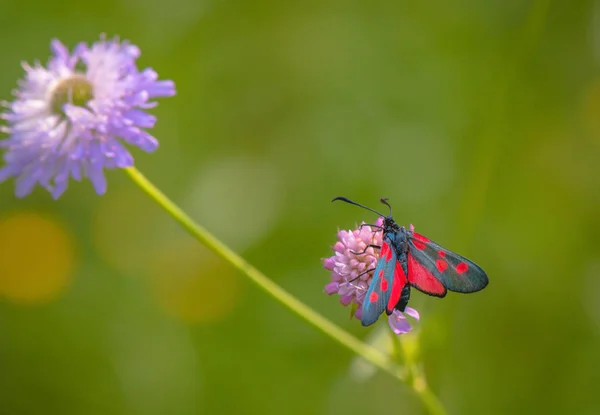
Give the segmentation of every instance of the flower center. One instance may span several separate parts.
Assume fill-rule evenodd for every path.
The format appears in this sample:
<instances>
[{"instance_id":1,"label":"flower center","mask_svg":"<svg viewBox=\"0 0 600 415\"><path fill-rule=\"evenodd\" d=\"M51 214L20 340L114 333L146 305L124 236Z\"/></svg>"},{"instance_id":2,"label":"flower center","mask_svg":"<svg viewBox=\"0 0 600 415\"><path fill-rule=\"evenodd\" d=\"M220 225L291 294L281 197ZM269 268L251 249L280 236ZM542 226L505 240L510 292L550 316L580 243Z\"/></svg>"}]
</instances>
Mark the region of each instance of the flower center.
<instances>
[{"instance_id":1,"label":"flower center","mask_svg":"<svg viewBox=\"0 0 600 415\"><path fill-rule=\"evenodd\" d=\"M73 75L73 76L64 80L57 85L52 92L51 103L51 110L55 113L64 116L64 104L69 103L76 106L83 107L93 98L93 86L84 75Z\"/></svg>"}]
</instances>

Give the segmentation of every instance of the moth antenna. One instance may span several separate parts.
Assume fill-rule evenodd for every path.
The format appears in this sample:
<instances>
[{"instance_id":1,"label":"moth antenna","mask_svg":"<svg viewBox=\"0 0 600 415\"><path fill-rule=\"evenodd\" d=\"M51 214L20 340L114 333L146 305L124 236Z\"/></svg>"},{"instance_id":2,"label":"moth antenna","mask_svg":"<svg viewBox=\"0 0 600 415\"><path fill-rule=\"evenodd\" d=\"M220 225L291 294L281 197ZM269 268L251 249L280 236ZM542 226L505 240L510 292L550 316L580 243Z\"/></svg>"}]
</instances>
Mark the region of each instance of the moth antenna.
<instances>
[{"instance_id":1,"label":"moth antenna","mask_svg":"<svg viewBox=\"0 0 600 415\"><path fill-rule=\"evenodd\" d=\"M380 199L380 201L381 203L387 205L389 209L389 215L391 218L392 214L392 209L391 205L387 202L388 200L388 198L384 198Z\"/></svg>"},{"instance_id":2,"label":"moth antenna","mask_svg":"<svg viewBox=\"0 0 600 415\"><path fill-rule=\"evenodd\" d=\"M333 202L337 200L340 200L350 204L352 204L377 214L377 215L385 217L385 215L375 210L360 204L349 199L344 197L337 197L332 200L332 202ZM391 213L391 209L390 207L390 211Z\"/></svg>"}]
</instances>

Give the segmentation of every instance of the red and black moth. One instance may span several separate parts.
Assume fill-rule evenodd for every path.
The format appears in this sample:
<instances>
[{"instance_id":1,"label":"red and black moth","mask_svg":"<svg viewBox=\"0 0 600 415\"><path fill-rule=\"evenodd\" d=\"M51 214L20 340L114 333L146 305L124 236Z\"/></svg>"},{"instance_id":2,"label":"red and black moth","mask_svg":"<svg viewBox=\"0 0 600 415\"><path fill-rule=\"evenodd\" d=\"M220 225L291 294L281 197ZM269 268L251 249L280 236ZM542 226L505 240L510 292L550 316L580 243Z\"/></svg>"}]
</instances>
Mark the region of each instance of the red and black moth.
<instances>
[{"instance_id":1,"label":"red and black moth","mask_svg":"<svg viewBox=\"0 0 600 415\"><path fill-rule=\"evenodd\" d=\"M382 246L371 246L380 250L379 258L375 269L365 271L374 273L362 305L361 323L365 326L373 324L384 310L389 316L396 309L404 312L410 297L410 288L413 287L426 294L438 297L444 297L448 290L463 293L470 293L482 290L488 283L488 277L481 267L468 259L446 249L424 236L414 232L412 225L408 230L403 226L399 226L392 217L392 209L386 199L380 199L389 209L389 215L384 215L372 209L343 197L336 197L332 201L340 200L360 207L375 213L383 217L383 223L381 227L374 225L364 225L383 231Z\"/></svg>"}]
</instances>

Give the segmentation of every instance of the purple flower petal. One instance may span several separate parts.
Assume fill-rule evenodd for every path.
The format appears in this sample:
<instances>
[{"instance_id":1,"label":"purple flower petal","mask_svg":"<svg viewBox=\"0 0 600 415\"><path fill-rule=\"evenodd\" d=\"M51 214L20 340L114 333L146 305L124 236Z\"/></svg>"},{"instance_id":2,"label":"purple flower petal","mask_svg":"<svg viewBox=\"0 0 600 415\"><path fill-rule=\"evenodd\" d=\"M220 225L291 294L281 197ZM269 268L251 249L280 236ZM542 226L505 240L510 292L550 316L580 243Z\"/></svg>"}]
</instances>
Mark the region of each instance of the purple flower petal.
<instances>
[{"instance_id":1,"label":"purple flower petal","mask_svg":"<svg viewBox=\"0 0 600 415\"><path fill-rule=\"evenodd\" d=\"M335 265L335 261L331 258L327 258L323 260L324 262L324 267L329 270L333 270L333 269Z\"/></svg>"},{"instance_id":2,"label":"purple flower petal","mask_svg":"<svg viewBox=\"0 0 600 415\"><path fill-rule=\"evenodd\" d=\"M325 286L325 292L329 295L331 295L338 292L339 284L336 282L331 282Z\"/></svg>"},{"instance_id":3,"label":"purple flower petal","mask_svg":"<svg viewBox=\"0 0 600 415\"><path fill-rule=\"evenodd\" d=\"M13 170L10 165L8 165L1 168L0 169L0 182L4 181L5 180L9 177L13 176Z\"/></svg>"},{"instance_id":4,"label":"purple flower petal","mask_svg":"<svg viewBox=\"0 0 600 415\"><path fill-rule=\"evenodd\" d=\"M157 118L143 111L137 109L133 109L123 114L123 117L131 124L137 125L143 128L153 128Z\"/></svg>"},{"instance_id":5,"label":"purple flower petal","mask_svg":"<svg viewBox=\"0 0 600 415\"><path fill-rule=\"evenodd\" d=\"M344 306L348 306L352 301L353 298L352 295L343 295L341 296L340 297L340 303L344 305Z\"/></svg>"},{"instance_id":6,"label":"purple flower petal","mask_svg":"<svg viewBox=\"0 0 600 415\"><path fill-rule=\"evenodd\" d=\"M395 334L404 334L410 332L412 329L412 327L400 312L394 309L394 313L388 317L388 321L391 328Z\"/></svg>"},{"instance_id":7,"label":"purple flower petal","mask_svg":"<svg viewBox=\"0 0 600 415\"><path fill-rule=\"evenodd\" d=\"M109 168L125 168L133 165L133 156L120 142L132 144L147 152L155 151L159 141L145 130L154 126L156 118L145 111L154 106L148 99L175 95L174 82L167 80L159 81L156 72L149 68L138 70L135 61L140 55L139 48L126 42L102 39L90 46L81 42L70 52L58 39L51 42L52 55L47 66L22 64L26 73L15 94L15 100L5 106L8 110L0 115L9 125L1 127L10 137L0 142L0 148L5 148L4 157L5 166L0 169L0 182L12 177L16 178L15 192L20 198L29 194L37 184L48 189L56 199L66 190L70 176L77 180L89 178L98 194L106 192L106 181L103 170Z\"/></svg>"},{"instance_id":8,"label":"purple flower petal","mask_svg":"<svg viewBox=\"0 0 600 415\"><path fill-rule=\"evenodd\" d=\"M420 321L420 316L417 310L414 309L410 307L406 307L404 311L404 313L410 316L418 321L419 319Z\"/></svg>"},{"instance_id":9,"label":"purple flower petal","mask_svg":"<svg viewBox=\"0 0 600 415\"><path fill-rule=\"evenodd\" d=\"M40 173L40 169L35 169L33 172L27 171L22 174L18 177L16 181L15 194L18 198L22 198L31 193L36 183L39 179Z\"/></svg>"}]
</instances>

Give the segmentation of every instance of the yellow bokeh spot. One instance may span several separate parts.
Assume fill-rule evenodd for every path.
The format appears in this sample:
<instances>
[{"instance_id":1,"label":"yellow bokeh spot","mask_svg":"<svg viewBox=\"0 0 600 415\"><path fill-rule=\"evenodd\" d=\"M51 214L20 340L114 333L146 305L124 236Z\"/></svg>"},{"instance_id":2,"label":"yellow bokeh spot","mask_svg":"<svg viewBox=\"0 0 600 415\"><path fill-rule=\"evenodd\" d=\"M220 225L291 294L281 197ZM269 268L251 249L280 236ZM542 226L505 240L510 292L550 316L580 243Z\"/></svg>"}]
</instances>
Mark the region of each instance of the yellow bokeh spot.
<instances>
[{"instance_id":1,"label":"yellow bokeh spot","mask_svg":"<svg viewBox=\"0 0 600 415\"><path fill-rule=\"evenodd\" d=\"M140 192L134 192L117 189L100 198L91 228L93 241L100 257L111 266L125 274L132 275L138 275L143 269L147 261L148 252L153 251L164 244L165 238L160 238L160 222L165 215Z\"/></svg>"},{"instance_id":2,"label":"yellow bokeh spot","mask_svg":"<svg viewBox=\"0 0 600 415\"><path fill-rule=\"evenodd\" d=\"M0 294L15 302L28 303L37 303L46 302L56 298L62 293L67 286L71 278L75 260L74 245L72 238L58 222L34 213L16 213L0 218Z\"/></svg>"},{"instance_id":3,"label":"yellow bokeh spot","mask_svg":"<svg viewBox=\"0 0 600 415\"><path fill-rule=\"evenodd\" d=\"M233 311L240 296L240 283L235 271L212 255L205 251L195 243L191 242L182 246L172 246L169 250L159 253L152 262L151 270L153 287L159 304L169 314L188 323L210 323L223 319Z\"/></svg>"}]
</instances>

